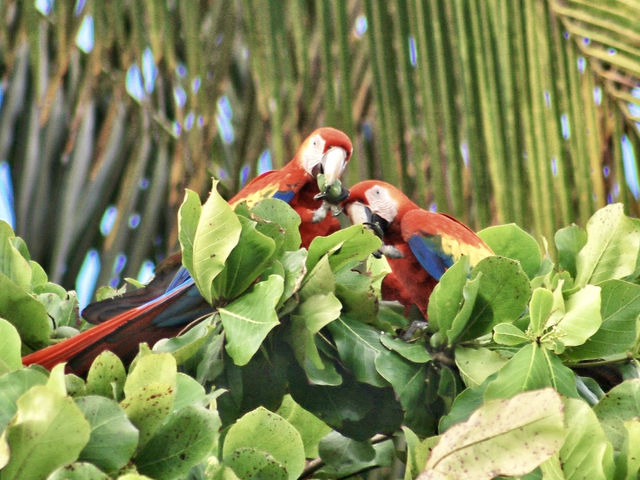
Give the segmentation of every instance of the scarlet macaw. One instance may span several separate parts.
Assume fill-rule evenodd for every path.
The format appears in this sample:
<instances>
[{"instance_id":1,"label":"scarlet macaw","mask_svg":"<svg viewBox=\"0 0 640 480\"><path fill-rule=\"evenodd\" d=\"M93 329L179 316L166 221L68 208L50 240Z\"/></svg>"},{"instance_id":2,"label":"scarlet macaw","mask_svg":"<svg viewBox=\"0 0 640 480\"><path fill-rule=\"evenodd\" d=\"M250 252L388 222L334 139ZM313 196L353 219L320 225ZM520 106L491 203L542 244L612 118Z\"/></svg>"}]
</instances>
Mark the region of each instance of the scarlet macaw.
<instances>
[{"instance_id":1,"label":"scarlet macaw","mask_svg":"<svg viewBox=\"0 0 640 480\"><path fill-rule=\"evenodd\" d=\"M94 358L104 350L111 350L124 360L130 360L136 353L140 342L154 343L160 339L176 335L189 323L211 312L211 308L200 295L189 273L181 264L181 257L178 252L159 265L154 279L145 287L114 298L91 304L81 313L89 322L100 324L69 339L22 357L23 365L38 364L50 369L58 363L67 362L67 371L82 375L87 372ZM344 189L335 195L335 187L342 188L339 180L352 153L352 144L348 136L341 131L333 128L325 127L316 130L302 143L292 160L281 169L267 172L254 179L229 201L232 208L245 201L250 206L265 198L279 198L289 203L302 219L300 230L303 245L307 247L315 236L328 234L339 229L339 221L330 215L313 224L313 213L320 207L327 192L334 191L329 197L334 201L342 200L349 193ZM319 190L317 176L323 174L323 192Z\"/></svg>"},{"instance_id":2,"label":"scarlet macaw","mask_svg":"<svg viewBox=\"0 0 640 480\"><path fill-rule=\"evenodd\" d=\"M368 224L383 240L384 244L380 251L386 255L392 271L382 280L382 297L387 300L397 300L408 308L415 304L426 318L428 301L431 292L448 267L464 255L469 257L472 266L484 258L493 254L490 248L468 227L449 215L431 212L422 209L397 188L386 182L375 180L366 180L358 183L352 187L348 198L344 203L345 210L353 223Z\"/></svg>"}]
</instances>

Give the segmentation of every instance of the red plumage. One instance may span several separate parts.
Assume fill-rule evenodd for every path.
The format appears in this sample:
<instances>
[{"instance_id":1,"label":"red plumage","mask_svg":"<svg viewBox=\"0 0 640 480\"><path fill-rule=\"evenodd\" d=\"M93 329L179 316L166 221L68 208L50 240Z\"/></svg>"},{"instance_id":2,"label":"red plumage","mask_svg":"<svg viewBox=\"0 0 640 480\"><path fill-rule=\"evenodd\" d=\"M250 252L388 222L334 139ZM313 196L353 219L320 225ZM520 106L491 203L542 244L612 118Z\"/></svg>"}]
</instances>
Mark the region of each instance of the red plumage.
<instances>
[{"instance_id":1,"label":"red plumage","mask_svg":"<svg viewBox=\"0 0 640 480\"><path fill-rule=\"evenodd\" d=\"M494 254L490 248L468 227L449 215L426 211L413 202L397 188L386 182L375 180L367 180L354 185L350 190L349 198L344 202L344 206L353 223L368 223L382 238L384 243L383 252L387 253L387 259L392 271L382 281L382 297L387 300L397 300L408 308L415 304L426 318L429 297L445 270L463 255L469 256L472 266L484 257Z\"/></svg>"}]
</instances>

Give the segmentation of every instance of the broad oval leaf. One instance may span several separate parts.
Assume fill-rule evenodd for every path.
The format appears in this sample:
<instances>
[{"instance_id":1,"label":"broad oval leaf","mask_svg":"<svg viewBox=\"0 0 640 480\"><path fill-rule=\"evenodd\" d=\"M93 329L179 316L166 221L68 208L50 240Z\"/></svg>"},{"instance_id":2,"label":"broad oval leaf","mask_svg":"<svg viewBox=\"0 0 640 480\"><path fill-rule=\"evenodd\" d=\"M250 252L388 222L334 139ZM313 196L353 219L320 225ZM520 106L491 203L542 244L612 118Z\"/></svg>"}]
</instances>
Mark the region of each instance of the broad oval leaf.
<instances>
[{"instance_id":1,"label":"broad oval leaf","mask_svg":"<svg viewBox=\"0 0 640 480\"><path fill-rule=\"evenodd\" d=\"M495 378L487 385L484 397L486 399L506 398L526 390L532 390L547 387L552 387L560 393L570 397L578 398L575 382L575 375L572 370L565 366L556 355L535 343L529 343L519 350L497 373Z\"/></svg>"},{"instance_id":2,"label":"broad oval leaf","mask_svg":"<svg viewBox=\"0 0 640 480\"><path fill-rule=\"evenodd\" d=\"M635 270L640 248L640 227L623 213L623 204L610 204L597 211L589 220L586 228L588 237L585 245L578 254L576 260L576 285L581 286L588 284L596 285L606 280L622 278L631 274Z\"/></svg>"},{"instance_id":3,"label":"broad oval leaf","mask_svg":"<svg viewBox=\"0 0 640 480\"><path fill-rule=\"evenodd\" d=\"M110 477L96 466L90 463L82 462L75 462L58 469L48 476L46 480L109 480Z\"/></svg>"},{"instance_id":4,"label":"broad oval leaf","mask_svg":"<svg viewBox=\"0 0 640 480\"><path fill-rule=\"evenodd\" d=\"M521 393L507 400L495 400L482 405L467 421L453 426L443 434L427 460L426 469L418 478L422 480L447 477L458 478L490 479L500 475L509 476L523 475L531 471L555 453L561 446L564 438L563 409L562 399L552 388Z\"/></svg>"},{"instance_id":5,"label":"broad oval leaf","mask_svg":"<svg viewBox=\"0 0 640 480\"><path fill-rule=\"evenodd\" d=\"M105 350L98 355L93 362L87 375L86 388L88 393L121 400L126 377L125 369L121 359L109 350Z\"/></svg>"},{"instance_id":6,"label":"broad oval leaf","mask_svg":"<svg viewBox=\"0 0 640 480\"><path fill-rule=\"evenodd\" d=\"M79 460L89 462L99 467L106 472L111 473L116 471L128 463L135 451L138 444L139 432L129 420L121 407L112 400L99 396L92 395L76 398L76 403L91 426L91 431L89 441L80 454Z\"/></svg>"},{"instance_id":7,"label":"broad oval leaf","mask_svg":"<svg viewBox=\"0 0 640 480\"><path fill-rule=\"evenodd\" d=\"M223 324L227 340L226 349L236 365L245 365L256 352L271 329L280 323L275 309L283 292L284 282L282 277L272 274L267 280L260 282L253 286L252 290L243 295L227 306L218 310Z\"/></svg>"},{"instance_id":8,"label":"broad oval leaf","mask_svg":"<svg viewBox=\"0 0 640 480\"><path fill-rule=\"evenodd\" d=\"M158 479L171 479L184 477L194 465L210 455L218 436L218 431L221 425L217 414L200 406L188 405L170 415L136 456L136 464L140 472Z\"/></svg>"},{"instance_id":9,"label":"broad oval leaf","mask_svg":"<svg viewBox=\"0 0 640 480\"><path fill-rule=\"evenodd\" d=\"M225 438L222 452L224 463L235 469L236 461L234 457L239 449L248 448L267 453L286 469L287 477L291 480L296 480L303 471L305 460L303 443L300 435L294 427L280 416L261 407L246 414L235 422L229 429Z\"/></svg>"},{"instance_id":10,"label":"broad oval leaf","mask_svg":"<svg viewBox=\"0 0 640 480\"><path fill-rule=\"evenodd\" d=\"M17 401L17 411L5 433L11 454L9 461L2 471L2 480L44 478L55 469L76 460L89 439L90 427L81 411L70 397L62 395L48 386L37 385L25 392Z\"/></svg>"},{"instance_id":11,"label":"broad oval leaf","mask_svg":"<svg viewBox=\"0 0 640 480\"><path fill-rule=\"evenodd\" d=\"M542 259L540 247L533 237L516 224L509 224L493 226L486 228L479 232L478 235L493 251L497 255L517 260L520 262L522 268L529 278L533 278L539 271Z\"/></svg>"},{"instance_id":12,"label":"broad oval leaf","mask_svg":"<svg viewBox=\"0 0 640 480\"><path fill-rule=\"evenodd\" d=\"M190 189L186 189L185 193L185 197L178 211L179 239L182 257L182 264L186 267L189 272L193 272L193 246L197 228L201 213L202 208L198 194Z\"/></svg>"},{"instance_id":13,"label":"broad oval leaf","mask_svg":"<svg viewBox=\"0 0 640 480\"><path fill-rule=\"evenodd\" d=\"M611 389L593 408L594 411L601 423L608 440L613 444L614 451L618 452L622 451L627 437L627 430L624 424L625 421L640 418L640 379L634 379L625 381Z\"/></svg>"},{"instance_id":14,"label":"broad oval leaf","mask_svg":"<svg viewBox=\"0 0 640 480\"><path fill-rule=\"evenodd\" d=\"M560 464L566 478L608 479L613 477L613 447L607 440L603 430L593 410L582 400L568 398L564 400L565 410L565 422L567 430L564 442L559 452ZM542 472L546 472L543 464Z\"/></svg>"}]
</instances>

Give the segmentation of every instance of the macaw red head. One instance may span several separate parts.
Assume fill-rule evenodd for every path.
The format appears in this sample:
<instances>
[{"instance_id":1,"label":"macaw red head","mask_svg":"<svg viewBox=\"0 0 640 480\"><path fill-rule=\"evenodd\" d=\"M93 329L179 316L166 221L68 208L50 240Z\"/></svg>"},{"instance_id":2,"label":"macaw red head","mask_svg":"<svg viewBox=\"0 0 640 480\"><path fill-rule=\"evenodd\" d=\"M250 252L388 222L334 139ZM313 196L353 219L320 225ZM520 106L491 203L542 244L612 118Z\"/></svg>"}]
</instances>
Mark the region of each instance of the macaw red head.
<instances>
[{"instance_id":1,"label":"macaw red head","mask_svg":"<svg viewBox=\"0 0 640 480\"><path fill-rule=\"evenodd\" d=\"M404 214L408 211L419 207L397 188L386 182L378 180L367 180L358 183L351 187L349 197L342 205L353 224L365 224L371 227L378 236L382 237L389 227L400 222Z\"/></svg>"},{"instance_id":2,"label":"macaw red head","mask_svg":"<svg viewBox=\"0 0 640 480\"><path fill-rule=\"evenodd\" d=\"M322 173L322 184L318 187L323 197L335 184L341 189L339 180L351 156L353 149L352 142L346 134L339 130L329 127L322 127L311 133L301 145L296 156L299 162L307 174L318 180L318 176Z\"/></svg>"}]
</instances>

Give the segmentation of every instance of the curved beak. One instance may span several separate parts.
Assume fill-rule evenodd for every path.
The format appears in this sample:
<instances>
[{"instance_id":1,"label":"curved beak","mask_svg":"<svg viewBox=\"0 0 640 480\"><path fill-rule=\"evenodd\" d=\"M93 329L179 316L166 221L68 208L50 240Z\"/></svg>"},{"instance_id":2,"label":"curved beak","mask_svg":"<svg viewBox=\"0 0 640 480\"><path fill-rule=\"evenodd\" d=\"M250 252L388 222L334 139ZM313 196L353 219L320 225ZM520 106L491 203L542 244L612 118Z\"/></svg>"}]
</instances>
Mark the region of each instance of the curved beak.
<instances>
[{"instance_id":1,"label":"curved beak","mask_svg":"<svg viewBox=\"0 0 640 480\"><path fill-rule=\"evenodd\" d=\"M326 188L330 188L335 182L339 180L346 166L347 160L347 154L346 150L340 147L331 147L323 156L322 163L324 166L324 172L326 184Z\"/></svg>"}]
</instances>

